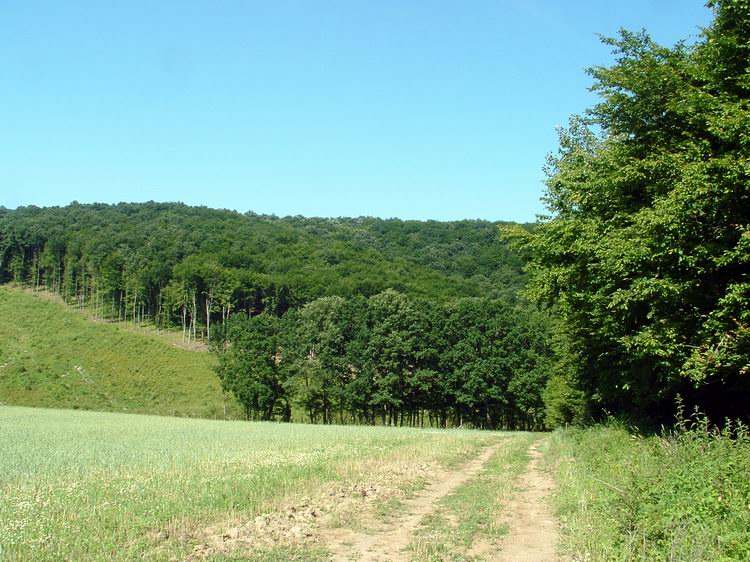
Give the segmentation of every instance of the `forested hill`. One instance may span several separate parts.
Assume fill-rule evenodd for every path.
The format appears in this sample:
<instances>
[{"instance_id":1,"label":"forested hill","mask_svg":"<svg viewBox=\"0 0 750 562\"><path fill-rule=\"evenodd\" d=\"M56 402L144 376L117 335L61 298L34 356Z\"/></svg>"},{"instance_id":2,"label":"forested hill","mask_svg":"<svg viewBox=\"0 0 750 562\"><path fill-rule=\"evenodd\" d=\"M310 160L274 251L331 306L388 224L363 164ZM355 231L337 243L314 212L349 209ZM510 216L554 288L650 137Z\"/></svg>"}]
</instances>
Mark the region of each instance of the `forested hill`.
<instances>
[{"instance_id":1,"label":"forested hill","mask_svg":"<svg viewBox=\"0 0 750 562\"><path fill-rule=\"evenodd\" d=\"M0 281L12 281L33 291L47 289L98 318L129 323L154 322L161 327L181 326L183 340L205 340L219 357L217 373L225 390L230 390L250 418L290 420L304 413L308 420L422 425L426 415L430 424L538 428L543 424L542 394L550 364L547 317L514 298L523 283L522 261L500 242L498 223L470 221L448 223L392 220L282 218L173 204L148 204L72 205L64 208L21 208L0 213Z\"/></svg>"},{"instance_id":2,"label":"forested hill","mask_svg":"<svg viewBox=\"0 0 750 562\"><path fill-rule=\"evenodd\" d=\"M180 292L174 282L179 280L181 288L195 288L197 297L214 292L212 306L227 308L233 298L235 307L258 313L261 309L284 309L325 296L371 296L389 287L416 296L447 300L463 296L512 297L523 284L522 261L498 240L497 223L483 221L429 222L355 218L332 219L268 216L167 203L72 205L60 208L21 207L15 210L0 209L0 280L21 282L45 287L70 299L75 298L92 305L98 297L100 306L123 309L117 313L155 316L160 310L162 291Z\"/></svg>"}]
</instances>

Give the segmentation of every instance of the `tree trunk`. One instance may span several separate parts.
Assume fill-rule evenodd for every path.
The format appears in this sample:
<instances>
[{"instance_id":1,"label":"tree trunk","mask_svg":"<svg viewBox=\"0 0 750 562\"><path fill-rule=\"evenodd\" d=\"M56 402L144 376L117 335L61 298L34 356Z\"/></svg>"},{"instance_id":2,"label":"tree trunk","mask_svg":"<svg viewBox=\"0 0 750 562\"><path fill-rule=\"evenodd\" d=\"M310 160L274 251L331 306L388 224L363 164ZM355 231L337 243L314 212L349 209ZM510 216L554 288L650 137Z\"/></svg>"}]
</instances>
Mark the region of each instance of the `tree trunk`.
<instances>
[{"instance_id":1,"label":"tree trunk","mask_svg":"<svg viewBox=\"0 0 750 562\"><path fill-rule=\"evenodd\" d=\"M184 302L181 307L182 332L182 338L183 344L186 340L187 324L187 307Z\"/></svg>"},{"instance_id":2,"label":"tree trunk","mask_svg":"<svg viewBox=\"0 0 750 562\"><path fill-rule=\"evenodd\" d=\"M210 315L212 300L210 296L208 296L205 301L206 323L206 328L207 338L210 342Z\"/></svg>"}]
</instances>

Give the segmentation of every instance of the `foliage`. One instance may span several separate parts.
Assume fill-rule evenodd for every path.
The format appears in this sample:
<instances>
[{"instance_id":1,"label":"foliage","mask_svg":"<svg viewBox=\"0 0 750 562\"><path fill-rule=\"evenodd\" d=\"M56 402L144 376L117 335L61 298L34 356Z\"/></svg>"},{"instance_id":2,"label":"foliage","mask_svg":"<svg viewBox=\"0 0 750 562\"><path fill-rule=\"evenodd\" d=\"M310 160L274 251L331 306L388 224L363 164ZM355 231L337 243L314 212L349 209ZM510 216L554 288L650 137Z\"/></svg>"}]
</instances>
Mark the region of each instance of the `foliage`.
<instances>
[{"instance_id":1,"label":"foliage","mask_svg":"<svg viewBox=\"0 0 750 562\"><path fill-rule=\"evenodd\" d=\"M163 325L181 324L186 339L209 338L211 329L237 312L256 315L265 311L281 316L287 310L324 296L369 297L390 287L409 294L444 301L463 296L491 296L512 299L523 283L521 259L496 237L496 224L484 221L428 222L374 219L327 219L265 216L177 204L148 202L143 204L91 205L72 204L61 208L22 207L0 213L0 282L13 281L61 295L66 301L93 308L100 317L136 322L151 320Z\"/></svg>"},{"instance_id":2,"label":"foliage","mask_svg":"<svg viewBox=\"0 0 750 562\"><path fill-rule=\"evenodd\" d=\"M557 508L562 521L562 545L565 554L580 560L680 560L686 562L708 560L725 561L750 559L750 436L745 425L728 423L723 430L710 428L705 418L695 417L688 420L679 420L674 431L651 437L630 434L621 425L597 426L587 429L568 429L554 433L551 453L558 481Z\"/></svg>"},{"instance_id":3,"label":"foliage","mask_svg":"<svg viewBox=\"0 0 750 562\"><path fill-rule=\"evenodd\" d=\"M334 418L334 413L343 410L347 401L346 392L350 370L347 346L355 336L346 300L341 297L323 297L305 305L297 315L291 312L284 316L285 339L284 346L287 363L291 364L292 375L289 379L289 391L296 403L306 409L311 423L321 417L324 424L331 423Z\"/></svg>"},{"instance_id":4,"label":"foliage","mask_svg":"<svg viewBox=\"0 0 750 562\"><path fill-rule=\"evenodd\" d=\"M322 297L284 315L281 320L265 313L257 316L235 315L213 347L219 358L218 373L226 389L231 391L253 418L289 420L291 404L303 410L310 422L349 422L411 426L461 424L485 428L514 428L537 429L543 427L544 406L541 394L548 377L551 361L546 316L506 302L489 299L464 299L445 304L413 298L391 289L367 298Z\"/></svg>"},{"instance_id":5,"label":"foliage","mask_svg":"<svg viewBox=\"0 0 750 562\"><path fill-rule=\"evenodd\" d=\"M621 32L619 38L603 40L612 46L618 61L611 67L590 69L602 101L582 117L573 117L569 128L560 132L560 152L549 160L546 202L553 216L540 223L534 234L511 227L505 229L506 237L520 243L533 263L530 294L543 301L555 302L565 320L580 386L602 416L605 411L667 420L676 394L681 391L689 402L701 404L712 417L750 417L750 222L750 180L748 164L750 153L750 7L745 0L711 1L716 18L694 45L681 43L670 49L655 44L646 33Z\"/></svg>"},{"instance_id":6,"label":"foliage","mask_svg":"<svg viewBox=\"0 0 750 562\"><path fill-rule=\"evenodd\" d=\"M582 391L577 376L577 359L572 350L571 341L564 327L562 318L558 315L550 317L550 329L551 366L545 387L542 393L545 411L545 426L550 429L572 425L579 426L585 425L591 421L590 408L591 398Z\"/></svg>"},{"instance_id":7,"label":"foliage","mask_svg":"<svg viewBox=\"0 0 750 562\"><path fill-rule=\"evenodd\" d=\"M580 426L587 422L587 401L583 392L579 389L576 381L569 375L555 374L549 378L542 394L542 398L545 406L545 426L550 429L571 425Z\"/></svg>"},{"instance_id":8,"label":"foliage","mask_svg":"<svg viewBox=\"0 0 750 562\"><path fill-rule=\"evenodd\" d=\"M219 354L219 364L216 370L225 389L231 391L246 410L248 417L257 416L262 420L272 420L278 403L285 397L284 386L280 366L280 362L279 319L271 314L263 313L256 316L246 318L235 316L227 327L224 337L228 344ZM283 421L291 421L291 407L287 402L283 407Z\"/></svg>"}]
</instances>

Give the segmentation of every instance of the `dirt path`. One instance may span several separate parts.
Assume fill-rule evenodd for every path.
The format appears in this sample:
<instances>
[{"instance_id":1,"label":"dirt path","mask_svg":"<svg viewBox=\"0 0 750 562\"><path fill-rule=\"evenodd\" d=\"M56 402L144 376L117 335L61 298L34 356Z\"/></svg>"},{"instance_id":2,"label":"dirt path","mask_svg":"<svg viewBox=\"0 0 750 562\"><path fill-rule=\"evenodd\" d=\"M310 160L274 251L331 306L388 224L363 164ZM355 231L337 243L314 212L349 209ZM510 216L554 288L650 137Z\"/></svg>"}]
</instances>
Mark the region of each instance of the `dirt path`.
<instances>
[{"instance_id":1,"label":"dirt path","mask_svg":"<svg viewBox=\"0 0 750 562\"><path fill-rule=\"evenodd\" d=\"M437 473L432 483L410 500L403 501L406 515L388 523L370 522L366 530L360 532L341 529L331 531L321 538L329 548L334 562L407 562L410 556L405 551L422 519L434 510L438 501L481 472L485 465L498 449L503 446L505 442L499 442L484 449L478 457L458 469L452 471L442 470Z\"/></svg>"},{"instance_id":2,"label":"dirt path","mask_svg":"<svg viewBox=\"0 0 750 562\"><path fill-rule=\"evenodd\" d=\"M554 485L553 480L538 467L542 455L538 449L538 442L531 446L529 453L532 458L523 474L519 477L517 493L504 510L504 516L509 528L509 533L502 543L502 547L497 556L489 559L498 562L552 562L558 560L556 550L558 539L558 530L550 505L550 498Z\"/></svg>"},{"instance_id":3,"label":"dirt path","mask_svg":"<svg viewBox=\"0 0 750 562\"><path fill-rule=\"evenodd\" d=\"M407 550L424 518L437 510L441 500L481 473L495 453L508 444L508 439L504 438L484 448L477 457L458 468L423 472L430 475L430 483L413 497L402 501L397 515L384 521L375 516L369 499L388 498L393 483L373 484L363 487L359 484L353 489L333 490L326 498L334 497L336 503L307 499L249 521L228 521L195 531L190 538L196 540L195 549L184 560L201 561L218 554L243 553L280 544L315 545L323 546L330 552L327 560L334 562L409 562L412 553ZM509 532L501 544L478 537L468 553L469 559L490 562L556 562L557 527L548 502L554 483L539 467L541 455L536 441L529 449L531 459L515 483L515 495L496 517L507 525ZM351 496L354 490L361 492L362 496ZM333 528L329 525L332 520L337 522ZM410 466L406 470L413 471L416 467Z\"/></svg>"}]
</instances>

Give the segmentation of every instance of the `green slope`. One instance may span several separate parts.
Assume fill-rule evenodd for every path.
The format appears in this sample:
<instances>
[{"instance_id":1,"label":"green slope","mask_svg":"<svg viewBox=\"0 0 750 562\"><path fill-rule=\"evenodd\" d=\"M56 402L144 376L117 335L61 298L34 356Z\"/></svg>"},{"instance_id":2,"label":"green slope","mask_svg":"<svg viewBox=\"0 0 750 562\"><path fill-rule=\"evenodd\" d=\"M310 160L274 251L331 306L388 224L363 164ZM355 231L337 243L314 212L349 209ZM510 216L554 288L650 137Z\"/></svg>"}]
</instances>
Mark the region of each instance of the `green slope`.
<instances>
[{"instance_id":1,"label":"green slope","mask_svg":"<svg viewBox=\"0 0 750 562\"><path fill-rule=\"evenodd\" d=\"M496 223L485 221L402 221L397 219L276 217L171 203L146 203L96 204L41 208L31 206L10 210L0 207L0 282L15 281L35 286L40 283L71 299L78 288L94 281L104 290L125 290L125 280L141 283L140 291L150 305L159 301L158 292L176 275L179 264L192 257L202 263L214 262L235 272L243 284L242 295L236 295L234 310L253 308L244 301L267 300L266 305L274 307L280 287L286 287L291 306L296 306L323 296L371 296L390 287L415 296L445 301L467 296L512 296L524 284L523 259L500 240Z\"/></svg>"},{"instance_id":2,"label":"green slope","mask_svg":"<svg viewBox=\"0 0 750 562\"><path fill-rule=\"evenodd\" d=\"M223 417L223 401L218 379L212 371L214 357L207 353L184 350L157 336L134 332L126 326L93 322L59 302L52 302L10 286L0 286L0 403L18 405L209 417Z\"/></svg>"}]
</instances>

